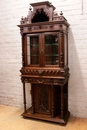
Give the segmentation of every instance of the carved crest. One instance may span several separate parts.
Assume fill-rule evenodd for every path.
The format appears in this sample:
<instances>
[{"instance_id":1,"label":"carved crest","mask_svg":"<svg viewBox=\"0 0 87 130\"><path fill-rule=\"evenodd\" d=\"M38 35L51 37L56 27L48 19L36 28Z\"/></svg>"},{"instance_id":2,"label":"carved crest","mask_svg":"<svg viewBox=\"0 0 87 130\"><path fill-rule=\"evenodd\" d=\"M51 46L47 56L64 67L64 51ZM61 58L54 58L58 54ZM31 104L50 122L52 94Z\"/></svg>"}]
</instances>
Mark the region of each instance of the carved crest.
<instances>
[{"instance_id":1,"label":"carved crest","mask_svg":"<svg viewBox=\"0 0 87 130\"><path fill-rule=\"evenodd\" d=\"M60 17L55 11L54 13L55 8L50 2L46 1L45 2L41 2L29 4L33 7L33 10L30 6L29 11L29 12L28 16L23 18L22 16L20 23L23 24L28 24L40 22L53 21L57 21L66 20L67 21L63 15L62 11L60 14Z\"/></svg>"}]
</instances>

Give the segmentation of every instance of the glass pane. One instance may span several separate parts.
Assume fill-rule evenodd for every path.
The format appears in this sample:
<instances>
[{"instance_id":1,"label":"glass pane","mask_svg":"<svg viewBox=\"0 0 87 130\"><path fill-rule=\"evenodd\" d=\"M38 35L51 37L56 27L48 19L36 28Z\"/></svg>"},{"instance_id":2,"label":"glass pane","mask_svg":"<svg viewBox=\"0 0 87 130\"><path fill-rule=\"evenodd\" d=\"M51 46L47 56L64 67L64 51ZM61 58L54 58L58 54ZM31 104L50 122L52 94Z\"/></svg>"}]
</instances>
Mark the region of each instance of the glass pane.
<instances>
[{"instance_id":1,"label":"glass pane","mask_svg":"<svg viewBox=\"0 0 87 130\"><path fill-rule=\"evenodd\" d=\"M58 65L59 61L58 56L58 35L56 34L48 34L46 35L45 36L45 59L46 65Z\"/></svg>"},{"instance_id":2,"label":"glass pane","mask_svg":"<svg viewBox=\"0 0 87 130\"><path fill-rule=\"evenodd\" d=\"M30 65L35 65L39 64L39 37L37 36L27 36L27 61L28 65L32 64Z\"/></svg>"}]
</instances>

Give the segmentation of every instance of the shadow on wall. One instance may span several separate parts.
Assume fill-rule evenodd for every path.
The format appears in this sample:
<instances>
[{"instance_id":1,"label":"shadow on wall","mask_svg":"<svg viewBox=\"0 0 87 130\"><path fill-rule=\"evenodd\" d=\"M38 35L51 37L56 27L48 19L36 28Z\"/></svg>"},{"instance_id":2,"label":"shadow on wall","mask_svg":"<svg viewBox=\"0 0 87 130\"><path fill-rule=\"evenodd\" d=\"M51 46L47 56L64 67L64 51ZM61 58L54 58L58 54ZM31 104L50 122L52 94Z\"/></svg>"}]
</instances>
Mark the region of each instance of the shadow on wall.
<instances>
[{"instance_id":1,"label":"shadow on wall","mask_svg":"<svg viewBox=\"0 0 87 130\"><path fill-rule=\"evenodd\" d=\"M79 41L75 39L74 38L72 30L72 28L69 28L68 44L69 44L68 48L69 54L69 64L70 72L69 87L69 110L71 114L71 115L79 117L86 117L87 115L85 115L86 111L87 111L85 107L86 107L85 105L84 98L86 97L86 93L85 91L83 78L81 66L81 61L80 63L81 58L78 52L78 48L77 48L79 44Z\"/></svg>"}]
</instances>

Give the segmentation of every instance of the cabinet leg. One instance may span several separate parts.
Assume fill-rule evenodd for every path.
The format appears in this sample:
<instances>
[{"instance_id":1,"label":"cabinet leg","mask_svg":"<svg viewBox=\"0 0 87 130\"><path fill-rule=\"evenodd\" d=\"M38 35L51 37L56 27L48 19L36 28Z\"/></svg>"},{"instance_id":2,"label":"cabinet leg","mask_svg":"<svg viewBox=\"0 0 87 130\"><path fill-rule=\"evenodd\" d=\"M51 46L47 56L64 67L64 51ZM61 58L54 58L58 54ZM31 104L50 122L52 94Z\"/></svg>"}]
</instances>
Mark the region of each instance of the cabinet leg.
<instances>
[{"instance_id":1,"label":"cabinet leg","mask_svg":"<svg viewBox=\"0 0 87 130\"><path fill-rule=\"evenodd\" d=\"M63 119L64 112L64 108L63 95L63 86L61 86L61 119Z\"/></svg>"},{"instance_id":2,"label":"cabinet leg","mask_svg":"<svg viewBox=\"0 0 87 130\"><path fill-rule=\"evenodd\" d=\"M34 111L34 101L33 96L34 98L33 91L33 87L35 86L31 85L31 100L32 110L32 114L36 113Z\"/></svg>"},{"instance_id":3,"label":"cabinet leg","mask_svg":"<svg viewBox=\"0 0 87 130\"><path fill-rule=\"evenodd\" d=\"M54 86L52 86L52 117L54 117Z\"/></svg>"},{"instance_id":4,"label":"cabinet leg","mask_svg":"<svg viewBox=\"0 0 87 130\"><path fill-rule=\"evenodd\" d=\"M26 107L26 100L25 87L25 83L23 83L23 91L24 103L24 112L27 112Z\"/></svg>"}]
</instances>

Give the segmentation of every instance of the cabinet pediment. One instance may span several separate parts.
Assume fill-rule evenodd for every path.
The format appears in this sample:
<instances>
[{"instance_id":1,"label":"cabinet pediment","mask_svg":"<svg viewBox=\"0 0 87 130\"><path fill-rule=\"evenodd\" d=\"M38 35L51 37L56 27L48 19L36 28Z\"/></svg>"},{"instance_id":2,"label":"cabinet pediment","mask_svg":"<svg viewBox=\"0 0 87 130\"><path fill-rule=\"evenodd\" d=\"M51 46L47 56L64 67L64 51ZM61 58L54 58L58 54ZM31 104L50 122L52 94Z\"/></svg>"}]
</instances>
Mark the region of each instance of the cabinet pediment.
<instances>
[{"instance_id":1,"label":"cabinet pediment","mask_svg":"<svg viewBox=\"0 0 87 130\"><path fill-rule=\"evenodd\" d=\"M46 1L47 2L41 2L29 4L31 5L29 9L29 12L26 18L25 16L24 18L22 17L20 22L21 24L22 25L35 23L44 22L60 21L62 21L66 22L67 26L68 25L67 21L63 15L62 11L59 16L55 11L54 12L55 8L50 2Z\"/></svg>"},{"instance_id":2,"label":"cabinet pediment","mask_svg":"<svg viewBox=\"0 0 87 130\"><path fill-rule=\"evenodd\" d=\"M33 10L31 14L31 23L40 22L48 21L52 21L52 17L53 11L55 8L50 2L46 1L44 2L42 2L30 4L33 8ZM30 10L31 10L31 9L30 8Z\"/></svg>"}]
</instances>

